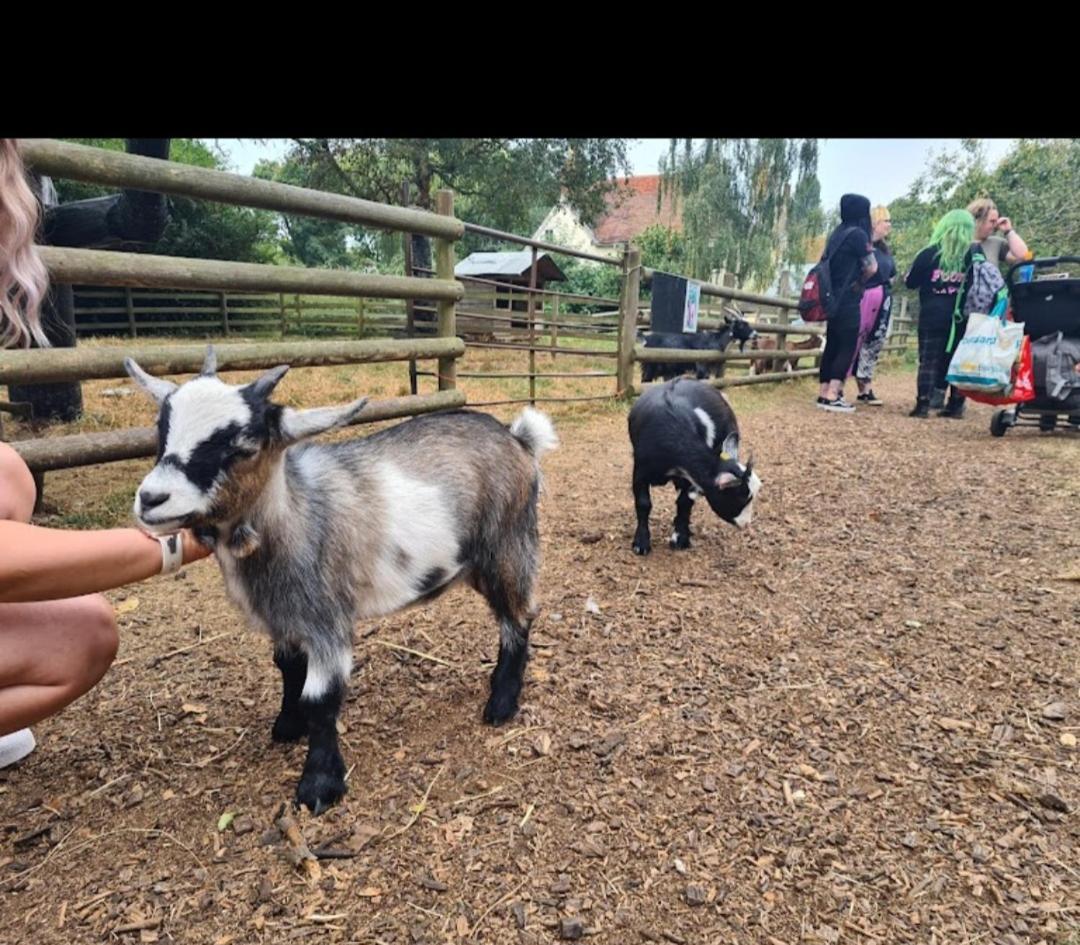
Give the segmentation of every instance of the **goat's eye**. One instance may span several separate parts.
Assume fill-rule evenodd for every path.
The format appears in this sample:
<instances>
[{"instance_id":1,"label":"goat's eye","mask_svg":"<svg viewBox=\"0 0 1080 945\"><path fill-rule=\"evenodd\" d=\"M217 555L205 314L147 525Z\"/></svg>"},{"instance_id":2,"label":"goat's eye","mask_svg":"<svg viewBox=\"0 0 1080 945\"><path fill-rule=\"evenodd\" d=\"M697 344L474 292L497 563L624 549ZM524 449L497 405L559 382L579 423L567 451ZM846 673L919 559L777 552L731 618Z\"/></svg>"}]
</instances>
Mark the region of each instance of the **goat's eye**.
<instances>
[{"instance_id":1,"label":"goat's eye","mask_svg":"<svg viewBox=\"0 0 1080 945\"><path fill-rule=\"evenodd\" d=\"M240 459L246 459L251 458L256 455L256 450L248 447L240 446L234 446L232 453L235 458Z\"/></svg>"}]
</instances>

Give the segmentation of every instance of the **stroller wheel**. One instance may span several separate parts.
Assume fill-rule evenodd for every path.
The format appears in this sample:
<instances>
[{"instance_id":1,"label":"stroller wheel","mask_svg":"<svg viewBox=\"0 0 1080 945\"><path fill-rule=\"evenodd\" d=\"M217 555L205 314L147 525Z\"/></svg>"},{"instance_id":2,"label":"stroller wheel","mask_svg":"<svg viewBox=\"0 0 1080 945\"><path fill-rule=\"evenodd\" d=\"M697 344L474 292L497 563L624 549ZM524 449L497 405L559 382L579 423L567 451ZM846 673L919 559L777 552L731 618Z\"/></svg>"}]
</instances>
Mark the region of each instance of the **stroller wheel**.
<instances>
[{"instance_id":1,"label":"stroller wheel","mask_svg":"<svg viewBox=\"0 0 1080 945\"><path fill-rule=\"evenodd\" d=\"M994 412L991 419L990 427L990 431L993 436L998 437L1004 436L1009 427L1013 425L1012 418L1009 410L1003 409L999 409Z\"/></svg>"},{"instance_id":2,"label":"stroller wheel","mask_svg":"<svg viewBox=\"0 0 1080 945\"><path fill-rule=\"evenodd\" d=\"M1057 417L1053 415L1043 415L1039 417L1039 428L1041 432L1051 432L1055 429L1057 422Z\"/></svg>"}]
</instances>

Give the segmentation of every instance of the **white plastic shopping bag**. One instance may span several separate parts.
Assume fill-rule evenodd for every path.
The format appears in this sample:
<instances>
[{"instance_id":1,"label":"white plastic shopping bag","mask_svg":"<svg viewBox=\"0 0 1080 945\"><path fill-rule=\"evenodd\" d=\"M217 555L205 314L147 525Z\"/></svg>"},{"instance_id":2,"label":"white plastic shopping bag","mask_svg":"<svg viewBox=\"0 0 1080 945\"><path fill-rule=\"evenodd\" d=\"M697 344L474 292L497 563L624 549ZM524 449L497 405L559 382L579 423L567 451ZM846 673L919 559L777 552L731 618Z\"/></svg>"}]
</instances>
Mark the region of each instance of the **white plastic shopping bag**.
<instances>
[{"instance_id":1,"label":"white plastic shopping bag","mask_svg":"<svg viewBox=\"0 0 1080 945\"><path fill-rule=\"evenodd\" d=\"M1005 391L1011 383L1012 367L1019 357L1024 331L1023 323L1005 322L996 316L976 313L969 316L966 332L951 360L946 377L947 381L961 390L992 392Z\"/></svg>"}]
</instances>

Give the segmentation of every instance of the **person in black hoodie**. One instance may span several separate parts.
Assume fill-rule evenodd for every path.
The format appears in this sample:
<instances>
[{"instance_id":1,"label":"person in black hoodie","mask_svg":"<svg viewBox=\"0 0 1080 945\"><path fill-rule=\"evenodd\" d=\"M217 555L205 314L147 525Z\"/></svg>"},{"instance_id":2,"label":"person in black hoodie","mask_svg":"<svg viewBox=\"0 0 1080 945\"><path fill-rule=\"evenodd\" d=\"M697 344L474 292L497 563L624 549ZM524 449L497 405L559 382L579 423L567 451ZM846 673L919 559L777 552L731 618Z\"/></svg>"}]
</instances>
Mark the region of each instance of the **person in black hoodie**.
<instances>
[{"instance_id":1,"label":"person in black hoodie","mask_svg":"<svg viewBox=\"0 0 1080 945\"><path fill-rule=\"evenodd\" d=\"M825 251L829 261L831 282L836 306L828 318L825 347L820 362L819 379L821 384L816 406L829 411L851 413L855 408L843 399L842 392L845 379L855 357L860 325L860 304L866 280L877 271L877 263L871 243L870 201L861 195L847 193L841 197L840 208L841 223L829 236Z\"/></svg>"}]
</instances>

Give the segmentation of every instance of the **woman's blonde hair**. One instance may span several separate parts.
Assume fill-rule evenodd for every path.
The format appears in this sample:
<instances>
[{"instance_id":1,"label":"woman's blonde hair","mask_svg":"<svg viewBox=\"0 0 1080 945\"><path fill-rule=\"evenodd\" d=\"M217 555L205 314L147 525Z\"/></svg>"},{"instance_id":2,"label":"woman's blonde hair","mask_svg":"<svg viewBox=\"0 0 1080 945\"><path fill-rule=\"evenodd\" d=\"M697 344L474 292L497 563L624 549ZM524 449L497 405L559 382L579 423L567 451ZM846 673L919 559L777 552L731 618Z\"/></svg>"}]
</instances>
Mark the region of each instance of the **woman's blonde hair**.
<instances>
[{"instance_id":1,"label":"woman's blonde hair","mask_svg":"<svg viewBox=\"0 0 1080 945\"><path fill-rule=\"evenodd\" d=\"M891 215L887 206L883 205L877 205L871 209L870 214L872 223L876 225L881 222L891 220Z\"/></svg>"},{"instance_id":2,"label":"woman's blonde hair","mask_svg":"<svg viewBox=\"0 0 1080 945\"><path fill-rule=\"evenodd\" d=\"M29 347L32 340L43 347L49 345L41 325L41 306L48 290L48 275L34 242L39 219L39 204L27 181L22 160L14 139L0 137L0 348Z\"/></svg>"},{"instance_id":3,"label":"woman's blonde hair","mask_svg":"<svg viewBox=\"0 0 1080 945\"><path fill-rule=\"evenodd\" d=\"M991 198L983 197L974 200L968 204L967 209L975 219L977 223L982 221L989 212L997 209L995 202Z\"/></svg>"}]
</instances>

